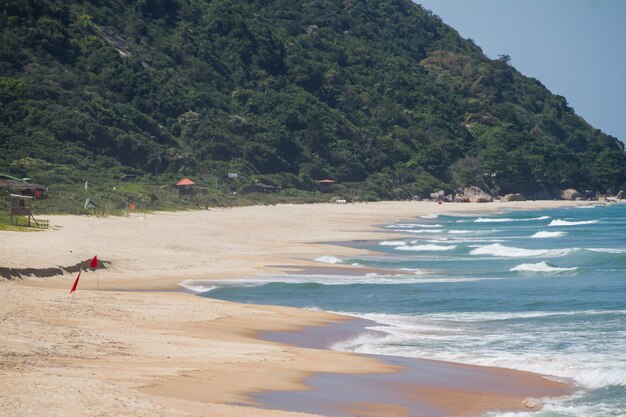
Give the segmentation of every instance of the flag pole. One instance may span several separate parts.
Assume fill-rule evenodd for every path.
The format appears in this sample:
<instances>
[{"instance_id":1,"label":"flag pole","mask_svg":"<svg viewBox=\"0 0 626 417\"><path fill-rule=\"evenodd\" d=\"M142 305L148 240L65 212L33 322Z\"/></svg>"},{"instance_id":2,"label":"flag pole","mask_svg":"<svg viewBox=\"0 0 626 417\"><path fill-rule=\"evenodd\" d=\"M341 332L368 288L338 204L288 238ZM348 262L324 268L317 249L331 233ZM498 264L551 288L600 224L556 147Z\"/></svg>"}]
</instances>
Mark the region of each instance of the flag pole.
<instances>
[{"instance_id":1,"label":"flag pole","mask_svg":"<svg viewBox=\"0 0 626 417\"><path fill-rule=\"evenodd\" d=\"M68 306L68 311L66 317L64 325L64 328L67 324L67 320L68 320L71 309L71 308L73 301L75 292L72 292L72 295L69 307Z\"/></svg>"},{"instance_id":2,"label":"flag pole","mask_svg":"<svg viewBox=\"0 0 626 417\"><path fill-rule=\"evenodd\" d=\"M97 255L95 255L90 262L89 267L96 270L97 274L97 289L99 292L99 261L97 257Z\"/></svg>"},{"instance_id":3,"label":"flag pole","mask_svg":"<svg viewBox=\"0 0 626 417\"><path fill-rule=\"evenodd\" d=\"M72 295L69 307L68 306L68 311L64 325L65 326L66 326L69 316L75 293L81 274L81 270L79 270L78 274L70 291L71 296Z\"/></svg>"}]
</instances>

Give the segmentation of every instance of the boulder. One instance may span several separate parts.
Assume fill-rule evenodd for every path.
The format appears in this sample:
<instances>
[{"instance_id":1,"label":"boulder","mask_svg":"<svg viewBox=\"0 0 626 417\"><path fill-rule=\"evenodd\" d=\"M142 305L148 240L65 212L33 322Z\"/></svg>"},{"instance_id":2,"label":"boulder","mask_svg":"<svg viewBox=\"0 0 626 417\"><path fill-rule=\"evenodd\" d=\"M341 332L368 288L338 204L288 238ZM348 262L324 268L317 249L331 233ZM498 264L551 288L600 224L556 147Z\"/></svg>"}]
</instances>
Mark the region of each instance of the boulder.
<instances>
[{"instance_id":1,"label":"boulder","mask_svg":"<svg viewBox=\"0 0 626 417\"><path fill-rule=\"evenodd\" d=\"M437 191L439 192L431 193L430 195L430 199L436 201L444 200L445 198L445 192L442 190Z\"/></svg>"},{"instance_id":2,"label":"boulder","mask_svg":"<svg viewBox=\"0 0 626 417\"><path fill-rule=\"evenodd\" d=\"M526 199L523 195L518 193L513 193L515 194L508 194L504 196L500 199L501 202L520 201L526 201Z\"/></svg>"},{"instance_id":3,"label":"boulder","mask_svg":"<svg viewBox=\"0 0 626 417\"><path fill-rule=\"evenodd\" d=\"M574 189L566 189L561 192L561 198L565 200L571 200L582 199L583 196L576 190Z\"/></svg>"},{"instance_id":4,"label":"boulder","mask_svg":"<svg viewBox=\"0 0 626 417\"><path fill-rule=\"evenodd\" d=\"M541 403L535 400L530 398L527 398L522 401L522 406L526 408L527 409L533 410L537 409L541 407Z\"/></svg>"},{"instance_id":5,"label":"boulder","mask_svg":"<svg viewBox=\"0 0 626 417\"><path fill-rule=\"evenodd\" d=\"M470 186L465 188L463 192L464 196L472 202L493 202L493 197L479 188L474 186Z\"/></svg>"}]
</instances>

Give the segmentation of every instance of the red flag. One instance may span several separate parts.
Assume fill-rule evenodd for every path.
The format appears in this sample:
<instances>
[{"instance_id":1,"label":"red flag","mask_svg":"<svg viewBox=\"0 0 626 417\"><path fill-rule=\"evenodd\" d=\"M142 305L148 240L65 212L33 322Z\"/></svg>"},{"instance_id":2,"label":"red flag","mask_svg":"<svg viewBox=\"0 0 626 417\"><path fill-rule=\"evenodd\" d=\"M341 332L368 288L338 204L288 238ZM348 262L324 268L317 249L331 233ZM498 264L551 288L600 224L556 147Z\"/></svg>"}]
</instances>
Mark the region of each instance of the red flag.
<instances>
[{"instance_id":1,"label":"red flag","mask_svg":"<svg viewBox=\"0 0 626 417\"><path fill-rule=\"evenodd\" d=\"M73 285L70 291L70 295L71 294L76 290L77 286L81 273L81 271L79 271L78 276L77 276Z\"/></svg>"},{"instance_id":2,"label":"red flag","mask_svg":"<svg viewBox=\"0 0 626 417\"><path fill-rule=\"evenodd\" d=\"M90 263L90 267L93 268L98 268L98 261L97 256L98 255L94 256Z\"/></svg>"}]
</instances>

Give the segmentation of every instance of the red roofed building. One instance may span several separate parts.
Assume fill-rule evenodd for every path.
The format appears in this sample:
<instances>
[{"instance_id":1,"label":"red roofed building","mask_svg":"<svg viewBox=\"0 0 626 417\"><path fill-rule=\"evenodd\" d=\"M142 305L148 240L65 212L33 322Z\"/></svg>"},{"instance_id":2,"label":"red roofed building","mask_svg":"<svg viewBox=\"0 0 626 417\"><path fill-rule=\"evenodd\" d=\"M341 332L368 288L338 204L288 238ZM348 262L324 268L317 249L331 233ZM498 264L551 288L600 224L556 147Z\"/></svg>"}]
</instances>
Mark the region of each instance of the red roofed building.
<instances>
[{"instance_id":1,"label":"red roofed building","mask_svg":"<svg viewBox=\"0 0 626 417\"><path fill-rule=\"evenodd\" d=\"M337 182L335 180L327 179L324 179L316 181L318 189L321 191L330 191L332 190L331 186Z\"/></svg>"},{"instance_id":2,"label":"red roofed building","mask_svg":"<svg viewBox=\"0 0 626 417\"><path fill-rule=\"evenodd\" d=\"M187 195L194 195L195 193L194 187L195 183L195 182L188 178L183 178L174 185L179 189L179 194L180 196Z\"/></svg>"}]
</instances>

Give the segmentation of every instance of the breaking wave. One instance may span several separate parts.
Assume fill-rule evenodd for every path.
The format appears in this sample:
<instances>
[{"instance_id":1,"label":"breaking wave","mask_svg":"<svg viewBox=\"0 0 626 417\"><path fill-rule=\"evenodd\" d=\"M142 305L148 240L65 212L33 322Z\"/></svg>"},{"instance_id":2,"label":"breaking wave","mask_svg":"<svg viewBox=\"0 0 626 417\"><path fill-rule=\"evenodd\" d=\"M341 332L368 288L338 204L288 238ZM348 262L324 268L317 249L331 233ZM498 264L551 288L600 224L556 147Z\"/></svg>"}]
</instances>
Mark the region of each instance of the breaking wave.
<instances>
[{"instance_id":1,"label":"breaking wave","mask_svg":"<svg viewBox=\"0 0 626 417\"><path fill-rule=\"evenodd\" d=\"M568 255L578 250L578 248L556 249L527 249L512 247L510 247L497 243L495 244L479 246L470 251L470 255L487 255L499 257L522 258L545 257L559 257Z\"/></svg>"},{"instance_id":2,"label":"breaking wave","mask_svg":"<svg viewBox=\"0 0 626 417\"><path fill-rule=\"evenodd\" d=\"M575 221L570 221L559 219L554 219L556 220L552 220L548 226L554 227L555 226L570 226L585 225L598 223L598 220Z\"/></svg>"},{"instance_id":3,"label":"breaking wave","mask_svg":"<svg viewBox=\"0 0 626 417\"><path fill-rule=\"evenodd\" d=\"M440 224L427 224L407 223L401 223L397 224L393 224L385 227L390 228L399 228L401 229L406 228L439 228L444 227Z\"/></svg>"},{"instance_id":4,"label":"breaking wave","mask_svg":"<svg viewBox=\"0 0 626 417\"><path fill-rule=\"evenodd\" d=\"M550 238L566 236L567 232L558 231L554 232L546 231L540 231L529 237L534 238Z\"/></svg>"},{"instance_id":5,"label":"breaking wave","mask_svg":"<svg viewBox=\"0 0 626 417\"><path fill-rule=\"evenodd\" d=\"M626 249L610 248L587 248L586 250L593 252L615 254L626 253Z\"/></svg>"},{"instance_id":6,"label":"breaking wave","mask_svg":"<svg viewBox=\"0 0 626 417\"><path fill-rule=\"evenodd\" d=\"M407 251L447 251L455 249L458 246L454 245L444 245L428 244L423 245L415 245L413 246L409 245L399 246L395 248L396 250Z\"/></svg>"},{"instance_id":7,"label":"breaking wave","mask_svg":"<svg viewBox=\"0 0 626 417\"><path fill-rule=\"evenodd\" d=\"M398 230L406 233L421 234L425 234L432 233L430 234L438 233L442 233L444 229L422 229L418 230L412 229L404 229L402 230Z\"/></svg>"},{"instance_id":8,"label":"breaking wave","mask_svg":"<svg viewBox=\"0 0 626 417\"><path fill-rule=\"evenodd\" d=\"M336 257L332 256L322 256L315 258L314 261L323 263L334 264L340 264L344 262L344 261Z\"/></svg>"},{"instance_id":9,"label":"breaking wave","mask_svg":"<svg viewBox=\"0 0 626 417\"><path fill-rule=\"evenodd\" d=\"M406 244L406 242L404 241L383 241L378 244L381 246L401 246Z\"/></svg>"},{"instance_id":10,"label":"breaking wave","mask_svg":"<svg viewBox=\"0 0 626 417\"><path fill-rule=\"evenodd\" d=\"M526 263L518 265L510 269L510 271L515 272L525 272L548 273L557 273L577 271L579 269L576 267L572 267L568 268L555 266L547 262L543 261L538 263Z\"/></svg>"},{"instance_id":11,"label":"breaking wave","mask_svg":"<svg viewBox=\"0 0 626 417\"><path fill-rule=\"evenodd\" d=\"M551 218L548 216L540 216L542 217L530 218L478 218L473 221L476 223L491 223L512 222L518 222L535 221L546 220Z\"/></svg>"},{"instance_id":12,"label":"breaking wave","mask_svg":"<svg viewBox=\"0 0 626 417\"><path fill-rule=\"evenodd\" d=\"M545 347L540 340L545 340L548 345L551 328L539 329L534 337L546 337L535 342L535 349L508 351L515 346L519 346L519 340L497 332L485 334L467 335L468 329L474 328L464 323L485 323L495 321L524 320L554 316L569 315L570 312L537 311L533 312L506 313L494 312L457 314L453 313L427 314L420 317L414 317L397 314L338 312L341 314L364 318L375 322L366 332L352 339L337 343L331 347L336 350L381 355L393 355L409 357L419 357L480 365L510 368L569 378L588 388L595 389L611 386L626 386L626 374L623 363L624 355L618 350L612 354L602 351L590 353L583 350L563 353L537 350ZM623 311L590 310L573 313L573 315L624 314ZM466 344L460 349L447 349L443 347L456 344L462 333ZM615 349L623 348L623 343L619 342ZM494 349L494 344L500 348Z\"/></svg>"},{"instance_id":13,"label":"breaking wave","mask_svg":"<svg viewBox=\"0 0 626 417\"><path fill-rule=\"evenodd\" d=\"M454 279L431 277L422 277L427 272L423 270L413 270L407 273L392 275L370 273L362 275L345 275L323 274L298 275L292 274L268 275L262 275L238 279L218 280L213 281L209 280L187 280L178 284L182 287L198 293L202 293L214 290L220 288L244 288L257 287L269 284L309 284L332 285L351 285L355 284L370 285L413 284L432 282L450 282L469 281L478 280L475 278L462 278Z\"/></svg>"}]
</instances>

